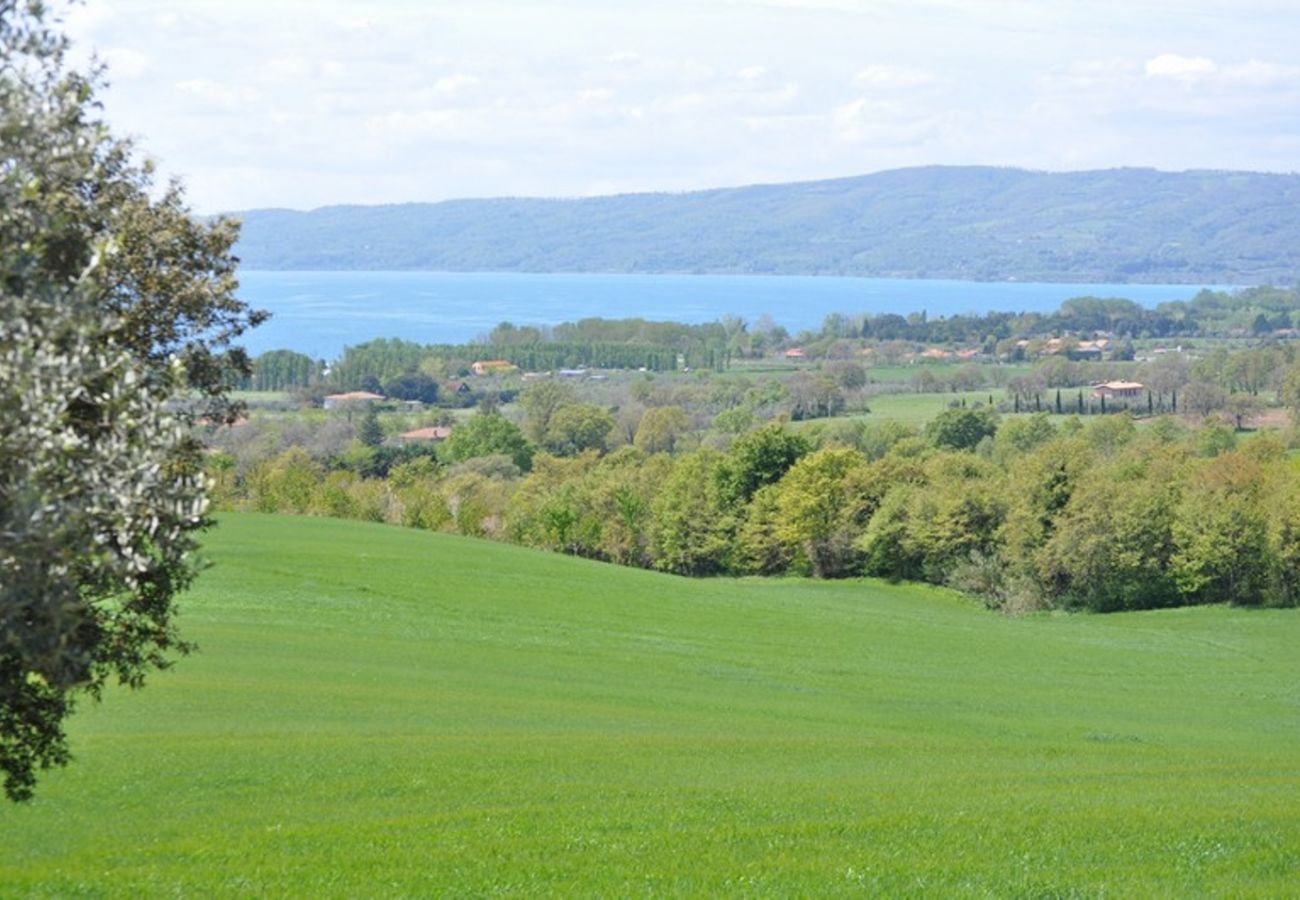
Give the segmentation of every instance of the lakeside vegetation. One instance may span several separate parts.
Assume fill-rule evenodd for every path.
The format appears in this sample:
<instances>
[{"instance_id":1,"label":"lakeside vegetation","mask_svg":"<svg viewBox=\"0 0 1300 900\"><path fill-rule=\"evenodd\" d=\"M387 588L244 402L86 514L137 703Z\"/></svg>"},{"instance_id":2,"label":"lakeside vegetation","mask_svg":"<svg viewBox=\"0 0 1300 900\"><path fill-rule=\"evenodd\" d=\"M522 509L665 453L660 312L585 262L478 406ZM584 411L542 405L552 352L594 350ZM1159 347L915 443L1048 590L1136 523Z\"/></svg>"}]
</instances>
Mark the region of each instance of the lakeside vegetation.
<instances>
[{"instance_id":1,"label":"lakeside vegetation","mask_svg":"<svg viewBox=\"0 0 1300 900\"><path fill-rule=\"evenodd\" d=\"M1229 284L1294 283L1300 275L1294 253L1300 234L1293 211L1300 193L1300 175L1219 171L1162 172L1146 169L1053 173L1000 168L932 166L834 180L669 194L639 194L563 200L506 198L374 206L331 206L307 212L268 208L238 212L244 226L237 252L248 268L552 272L810 274L993 280Z\"/></svg>"},{"instance_id":2,"label":"lakeside vegetation","mask_svg":"<svg viewBox=\"0 0 1300 900\"><path fill-rule=\"evenodd\" d=\"M30 806L0 808L0 883L19 896L299 894L691 894L1198 895L1285 896L1300 870L1295 759L1299 621L1294 612L1206 608L1106 617L992 617L944 590L871 581L689 580L446 535L360 523L265 515L224 515L204 543L213 565L183 602L185 632L201 649L139 695L110 695L69 723L77 766L51 774Z\"/></svg>"},{"instance_id":3,"label":"lakeside vegetation","mask_svg":"<svg viewBox=\"0 0 1300 900\"><path fill-rule=\"evenodd\" d=\"M227 508L351 517L498 539L607 561L692 575L809 575L825 579L866 575L955 586L1008 613L1043 608L1107 611L1216 603L1291 606L1300 598L1300 563L1293 558L1300 528L1288 416L1300 407L1300 363L1281 316L1300 306L1294 291L1258 289L1145 311L1125 301L1079 298L1053 316L1020 318L1017 328L1087 324L1088 331L1009 330L1010 317L995 313L959 322L893 316L916 334L978 334L989 326L1008 329L959 354L930 343L869 337L878 320L831 317L820 333L793 336L732 319L704 326L591 319L543 331L502 323L482 345L458 348L379 340L349 348L297 401L309 405L330 389L375 389L405 402L383 414L369 401L328 412L266 411L244 427L211 435L217 502ZM543 347L621 346L628 368L523 374L508 353ZM628 370L648 346L676 360L676 371ZM1149 328L1177 322L1185 344L1159 346ZM442 428L431 441L415 439L421 426ZM691 354L715 365L684 372Z\"/></svg>"},{"instance_id":4,"label":"lakeside vegetation","mask_svg":"<svg viewBox=\"0 0 1300 900\"><path fill-rule=\"evenodd\" d=\"M320 383L338 390L380 390L389 379L419 374L446 379L471 375L471 363L489 355L528 372L580 367L666 371L697 369L760 371L766 365L790 364L790 350L802 361L861 359L876 368L946 359L961 351L963 361L1021 363L1052 355L1068 360L1131 362L1141 350L1170 341L1215 340L1215 350L1233 349L1240 341L1283 341L1300 335L1300 290L1258 286L1229 293L1203 290L1186 301L1165 302L1150 310L1123 298L1076 297L1052 313L993 311L984 314L929 318L923 311L906 314L831 314L818 329L792 334L766 317L751 323L736 315L697 325L639 319L588 319L544 327L501 322L477 343L428 345L399 339L379 339L346 347L340 357L327 363L287 349L263 354L246 388L278 390ZM928 347L933 356L917 356Z\"/></svg>"}]
</instances>

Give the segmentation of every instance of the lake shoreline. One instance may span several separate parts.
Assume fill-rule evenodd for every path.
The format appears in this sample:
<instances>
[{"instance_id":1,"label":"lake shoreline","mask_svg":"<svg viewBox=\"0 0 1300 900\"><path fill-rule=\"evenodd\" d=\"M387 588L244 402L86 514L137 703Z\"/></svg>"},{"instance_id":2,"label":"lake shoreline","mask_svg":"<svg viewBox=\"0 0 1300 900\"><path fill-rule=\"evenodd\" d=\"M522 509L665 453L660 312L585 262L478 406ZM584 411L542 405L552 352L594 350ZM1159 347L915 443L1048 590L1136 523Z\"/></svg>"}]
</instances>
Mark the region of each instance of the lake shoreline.
<instances>
[{"instance_id":1,"label":"lake shoreline","mask_svg":"<svg viewBox=\"0 0 1300 900\"><path fill-rule=\"evenodd\" d=\"M377 338L399 338L425 343L468 343L482 337L503 320L520 325L551 325L588 318L640 318L696 324L735 314L752 323L765 316L792 333L819 327L827 315L925 314L932 317L987 313L991 311L1050 312L1074 296L1122 297L1148 307L1192 297L1202 289L1233 290L1234 286L1187 284L1081 283L882 278L818 275L633 275L594 273L434 272L419 270L260 270L240 270L240 299L272 313L272 320L245 336L244 346L254 355L272 349L291 349L329 360L345 347Z\"/></svg>"}]
</instances>

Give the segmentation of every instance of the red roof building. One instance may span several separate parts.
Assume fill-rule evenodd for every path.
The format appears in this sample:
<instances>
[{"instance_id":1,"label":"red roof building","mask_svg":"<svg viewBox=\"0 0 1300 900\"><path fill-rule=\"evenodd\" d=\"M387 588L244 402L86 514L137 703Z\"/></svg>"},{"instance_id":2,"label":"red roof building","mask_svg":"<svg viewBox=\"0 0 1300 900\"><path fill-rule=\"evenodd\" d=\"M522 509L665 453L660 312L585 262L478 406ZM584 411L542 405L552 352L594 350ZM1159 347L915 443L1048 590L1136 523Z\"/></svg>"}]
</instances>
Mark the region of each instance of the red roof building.
<instances>
[{"instance_id":1,"label":"red roof building","mask_svg":"<svg viewBox=\"0 0 1300 900\"><path fill-rule=\"evenodd\" d=\"M435 426L412 430L399 435L400 439L406 441L430 441L435 442L447 439L452 431L450 426Z\"/></svg>"}]
</instances>

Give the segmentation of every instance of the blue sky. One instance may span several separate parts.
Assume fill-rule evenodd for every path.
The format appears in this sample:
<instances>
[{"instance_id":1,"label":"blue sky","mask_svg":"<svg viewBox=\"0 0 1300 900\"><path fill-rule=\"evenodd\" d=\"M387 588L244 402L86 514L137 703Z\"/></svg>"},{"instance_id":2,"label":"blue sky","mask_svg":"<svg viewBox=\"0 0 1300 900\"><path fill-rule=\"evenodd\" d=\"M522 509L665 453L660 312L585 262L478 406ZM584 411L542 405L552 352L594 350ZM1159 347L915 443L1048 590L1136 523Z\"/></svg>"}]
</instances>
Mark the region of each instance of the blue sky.
<instances>
[{"instance_id":1,"label":"blue sky","mask_svg":"<svg viewBox=\"0 0 1300 900\"><path fill-rule=\"evenodd\" d=\"M89 0L65 12L68 29L83 52L93 47L109 64L112 83L103 100L116 131L135 136L166 173L182 176L196 210L210 212L266 206L308 208L337 203L383 203L491 196L572 196L817 179L923 164L992 164L1058 170L1132 166L1300 171L1300 3L1295 0L1052 1L1040 0L608 0L601 2L342 0Z\"/></svg>"}]
</instances>

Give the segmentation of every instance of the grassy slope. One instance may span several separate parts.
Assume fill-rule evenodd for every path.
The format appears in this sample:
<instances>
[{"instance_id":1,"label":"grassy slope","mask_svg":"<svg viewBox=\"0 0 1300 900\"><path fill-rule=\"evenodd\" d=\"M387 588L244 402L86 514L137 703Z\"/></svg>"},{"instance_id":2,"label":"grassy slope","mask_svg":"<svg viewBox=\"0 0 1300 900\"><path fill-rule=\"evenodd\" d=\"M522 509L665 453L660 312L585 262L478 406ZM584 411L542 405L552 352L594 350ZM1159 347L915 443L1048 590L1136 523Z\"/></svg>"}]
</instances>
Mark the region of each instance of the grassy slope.
<instances>
[{"instance_id":1,"label":"grassy slope","mask_svg":"<svg viewBox=\"0 0 1300 900\"><path fill-rule=\"evenodd\" d=\"M0 894L319 894L545 892L606 894L752 892L816 895L856 891L962 894L1286 894L1300 881L1300 620L1295 613L1208 608L1108 617L1002 619L933 589L862 583L687 581L454 537L339 521L230 515L208 541L215 566L186 601L185 627L203 649L137 695L118 692L74 721L74 767L48 776L34 805L0 808Z\"/></svg>"}]
</instances>

